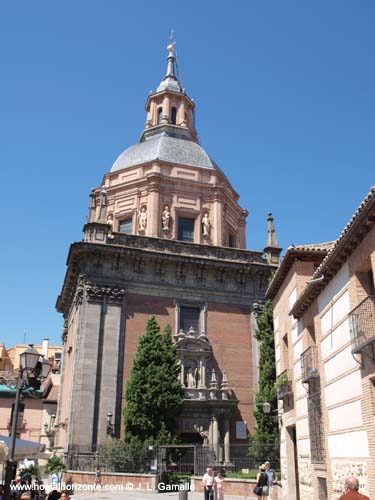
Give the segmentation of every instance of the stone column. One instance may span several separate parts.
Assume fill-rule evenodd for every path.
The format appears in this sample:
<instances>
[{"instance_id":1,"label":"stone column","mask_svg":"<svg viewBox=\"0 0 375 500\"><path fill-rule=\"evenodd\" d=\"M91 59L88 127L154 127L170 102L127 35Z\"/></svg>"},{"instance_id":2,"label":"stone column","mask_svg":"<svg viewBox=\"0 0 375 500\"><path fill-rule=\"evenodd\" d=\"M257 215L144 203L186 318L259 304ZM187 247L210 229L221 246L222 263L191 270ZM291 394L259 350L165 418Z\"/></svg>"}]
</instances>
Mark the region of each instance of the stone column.
<instances>
[{"instance_id":1,"label":"stone column","mask_svg":"<svg viewBox=\"0 0 375 500\"><path fill-rule=\"evenodd\" d=\"M218 423L217 419L214 415L212 418L212 434L213 440L212 447L215 454L215 461L217 462L219 459L219 434Z\"/></svg>"},{"instance_id":2,"label":"stone column","mask_svg":"<svg viewBox=\"0 0 375 500\"><path fill-rule=\"evenodd\" d=\"M170 122L170 98L167 96L166 96L163 101L163 108L161 122L162 124L166 124Z\"/></svg>"},{"instance_id":3,"label":"stone column","mask_svg":"<svg viewBox=\"0 0 375 500\"><path fill-rule=\"evenodd\" d=\"M120 290L115 288L107 288L107 294L105 298L105 303L106 307L103 328L103 335L101 361L101 374L99 382L97 403L98 407L97 440L98 446L107 440L107 414L109 410L113 415L114 430L116 437L120 437L121 415L121 407L123 392L122 382L123 362L123 357L125 338L125 307L124 290Z\"/></svg>"},{"instance_id":4,"label":"stone column","mask_svg":"<svg viewBox=\"0 0 375 500\"><path fill-rule=\"evenodd\" d=\"M159 185L160 187L160 176L157 174L153 174L148 177L149 185L148 202L147 213L148 219L148 223L146 229L146 235L153 237L159 237L161 223L160 200Z\"/></svg>"},{"instance_id":5,"label":"stone column","mask_svg":"<svg viewBox=\"0 0 375 500\"><path fill-rule=\"evenodd\" d=\"M226 466L231 465L230 460L230 425L229 416L225 414L224 421L224 466Z\"/></svg>"},{"instance_id":6,"label":"stone column","mask_svg":"<svg viewBox=\"0 0 375 500\"><path fill-rule=\"evenodd\" d=\"M224 240L223 230L223 207L221 199L220 193L215 193L215 199L213 205L213 227L211 231L211 237L214 245L218 245L219 246L223 245L227 246L227 244Z\"/></svg>"},{"instance_id":7,"label":"stone column","mask_svg":"<svg viewBox=\"0 0 375 500\"><path fill-rule=\"evenodd\" d=\"M183 99L182 98L178 111L179 117L178 121L178 125L182 126L187 127L187 121L185 118L185 103Z\"/></svg>"},{"instance_id":8,"label":"stone column","mask_svg":"<svg viewBox=\"0 0 375 500\"><path fill-rule=\"evenodd\" d=\"M200 388L206 388L206 377L205 364L204 359L200 359L199 362L200 381Z\"/></svg>"},{"instance_id":9,"label":"stone column","mask_svg":"<svg viewBox=\"0 0 375 500\"><path fill-rule=\"evenodd\" d=\"M96 395L96 380L99 336L101 313L102 308L101 301L89 301L84 293L82 297L77 297L77 301L76 305L79 309L79 323L77 327L74 349L74 355L75 361L72 376L73 379L67 431L67 448L76 447L83 451L92 451L92 447L94 412ZM82 285L82 294L85 287Z\"/></svg>"},{"instance_id":10,"label":"stone column","mask_svg":"<svg viewBox=\"0 0 375 500\"><path fill-rule=\"evenodd\" d=\"M184 387L185 383L184 385L185 373L185 367L183 361L183 357L181 360L181 370L180 377L181 383Z\"/></svg>"}]
</instances>

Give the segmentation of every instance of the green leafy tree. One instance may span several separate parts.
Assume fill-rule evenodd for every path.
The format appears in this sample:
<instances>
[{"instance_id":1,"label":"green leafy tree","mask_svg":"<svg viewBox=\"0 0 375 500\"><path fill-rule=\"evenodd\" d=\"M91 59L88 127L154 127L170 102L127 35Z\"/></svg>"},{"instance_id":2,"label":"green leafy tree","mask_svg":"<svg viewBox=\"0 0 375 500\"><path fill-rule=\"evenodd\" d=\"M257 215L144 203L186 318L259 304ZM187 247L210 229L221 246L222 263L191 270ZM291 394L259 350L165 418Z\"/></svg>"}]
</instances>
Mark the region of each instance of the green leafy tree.
<instances>
[{"instance_id":1,"label":"green leafy tree","mask_svg":"<svg viewBox=\"0 0 375 500\"><path fill-rule=\"evenodd\" d=\"M29 484L31 484L33 478L34 479L40 480L41 476L40 468L36 465L31 465L26 468L22 469L20 472L21 480L25 481Z\"/></svg>"},{"instance_id":2,"label":"green leafy tree","mask_svg":"<svg viewBox=\"0 0 375 500\"><path fill-rule=\"evenodd\" d=\"M181 409L183 401L183 389L178 377L179 369L178 360L176 354L176 348L172 341L170 326L165 329L164 335L161 335L159 327L154 316L148 320L145 334L140 338L132 369L126 387L126 406L124 411L125 431L125 442L129 444L140 442L146 442L150 444L175 442L176 437L175 420Z\"/></svg>"},{"instance_id":3,"label":"green leafy tree","mask_svg":"<svg viewBox=\"0 0 375 500\"><path fill-rule=\"evenodd\" d=\"M60 474L66 471L66 466L63 461L61 457L57 455L54 455L49 458L45 467L45 473L49 475L56 473Z\"/></svg>"},{"instance_id":4,"label":"green leafy tree","mask_svg":"<svg viewBox=\"0 0 375 500\"><path fill-rule=\"evenodd\" d=\"M254 414L256 421L256 425L254 433L248 437L251 445L249 452L254 456L255 460L269 460L273 462L279 462L279 433L277 416L273 413L268 415L263 413L263 402L268 401L271 405L272 409L277 409L277 399L275 382L276 377L274 341L273 318L272 303L267 300L257 321L258 327L255 337L259 342L259 388L256 393Z\"/></svg>"},{"instance_id":5,"label":"green leafy tree","mask_svg":"<svg viewBox=\"0 0 375 500\"><path fill-rule=\"evenodd\" d=\"M48 460L46 465L45 468L45 472L47 475L51 475L55 473L59 476L59 482L61 485L61 481L62 475L67 469L66 465L65 465L63 460L61 456L56 455L52 455Z\"/></svg>"}]
</instances>

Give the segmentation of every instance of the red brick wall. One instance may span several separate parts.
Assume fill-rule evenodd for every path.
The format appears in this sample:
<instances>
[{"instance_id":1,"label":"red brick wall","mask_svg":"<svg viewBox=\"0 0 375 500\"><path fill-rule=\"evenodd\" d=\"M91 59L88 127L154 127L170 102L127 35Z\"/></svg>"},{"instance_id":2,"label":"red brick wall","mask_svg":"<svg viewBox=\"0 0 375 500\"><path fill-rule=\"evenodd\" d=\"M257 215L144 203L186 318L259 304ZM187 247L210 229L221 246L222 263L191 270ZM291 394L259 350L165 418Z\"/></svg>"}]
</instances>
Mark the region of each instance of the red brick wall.
<instances>
[{"instance_id":1,"label":"red brick wall","mask_svg":"<svg viewBox=\"0 0 375 500\"><path fill-rule=\"evenodd\" d=\"M239 414L234 416L233 421L244 419L247 423L249 431L254 427L253 406L253 395L252 354L250 324L250 310L247 306L225 305L209 303L207 315L207 334L213 347L214 357L220 369L227 371L229 386L233 389L235 398L240 399ZM144 334L147 321L153 313L162 329L169 323L175 332L175 308L173 299L128 294L126 300L126 334L124 360L124 389L130 372L140 336ZM233 443L235 434L234 427L231 431Z\"/></svg>"},{"instance_id":2,"label":"red brick wall","mask_svg":"<svg viewBox=\"0 0 375 500\"><path fill-rule=\"evenodd\" d=\"M128 491L136 490L151 491L155 491L157 488L157 476L148 474L102 473L101 474L101 484L102 488L108 487L109 490L112 489L116 492L116 486L118 487L117 491L121 491L121 487ZM74 493L78 495L80 486L86 485L92 487L95 485L95 472L87 472L67 471L63 476L63 484L68 478L72 479ZM89 489L82 488L81 492Z\"/></svg>"},{"instance_id":3,"label":"red brick wall","mask_svg":"<svg viewBox=\"0 0 375 500\"><path fill-rule=\"evenodd\" d=\"M258 498L253 492L256 484L255 480L233 479L227 478L224 482L224 494L229 495L245 497L254 499ZM203 485L201 477L193 477L192 480L192 489L194 486L194 491L202 494L203 499ZM278 486L274 486L272 496L272 500L277 500L278 496Z\"/></svg>"}]
</instances>

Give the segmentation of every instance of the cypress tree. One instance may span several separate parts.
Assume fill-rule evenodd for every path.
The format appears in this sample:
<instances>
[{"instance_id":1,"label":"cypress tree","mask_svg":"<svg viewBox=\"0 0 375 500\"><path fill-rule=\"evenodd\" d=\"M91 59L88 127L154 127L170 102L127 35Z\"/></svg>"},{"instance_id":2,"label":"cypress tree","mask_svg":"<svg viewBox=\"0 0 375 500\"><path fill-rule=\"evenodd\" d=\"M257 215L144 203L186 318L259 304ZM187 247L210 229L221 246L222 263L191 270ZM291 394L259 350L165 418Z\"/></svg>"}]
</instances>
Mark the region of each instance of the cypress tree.
<instances>
[{"instance_id":1,"label":"cypress tree","mask_svg":"<svg viewBox=\"0 0 375 500\"><path fill-rule=\"evenodd\" d=\"M126 406L124 411L125 427L125 442L130 443L138 442L159 443L168 443L175 441L175 419L181 409L183 401L183 389L178 377L179 369L175 346L172 341L170 326L166 327L164 335L160 335L160 329L154 316L148 320L145 334L140 338L132 369L126 387Z\"/></svg>"},{"instance_id":2,"label":"cypress tree","mask_svg":"<svg viewBox=\"0 0 375 500\"><path fill-rule=\"evenodd\" d=\"M276 376L274 338L272 302L267 301L257 321L258 327L255 336L259 343L259 387L256 393L254 414L256 421L255 434L248 436L251 444L250 452L263 461L267 459L274 462L278 462L279 458L279 433L277 416L273 413L266 415L263 411L263 403L267 401L271 403L272 409L277 409L277 397L275 384Z\"/></svg>"}]
</instances>

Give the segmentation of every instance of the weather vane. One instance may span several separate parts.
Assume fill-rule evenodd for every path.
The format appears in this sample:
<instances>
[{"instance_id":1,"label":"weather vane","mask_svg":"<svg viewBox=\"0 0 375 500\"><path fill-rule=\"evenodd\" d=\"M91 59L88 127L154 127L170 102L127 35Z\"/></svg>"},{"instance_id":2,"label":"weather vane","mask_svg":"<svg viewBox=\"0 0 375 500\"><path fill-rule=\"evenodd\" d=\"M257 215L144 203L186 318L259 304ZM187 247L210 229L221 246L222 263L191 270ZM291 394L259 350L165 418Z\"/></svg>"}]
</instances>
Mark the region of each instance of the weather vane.
<instances>
[{"instance_id":1,"label":"weather vane","mask_svg":"<svg viewBox=\"0 0 375 500\"><path fill-rule=\"evenodd\" d=\"M170 52L173 52L174 50L174 46L176 43L176 41L174 39L174 30L172 29L169 36L170 42L170 43L167 48Z\"/></svg>"}]
</instances>

